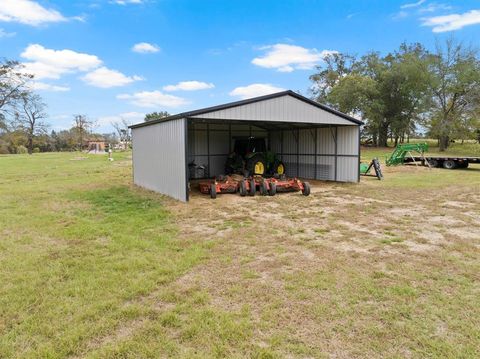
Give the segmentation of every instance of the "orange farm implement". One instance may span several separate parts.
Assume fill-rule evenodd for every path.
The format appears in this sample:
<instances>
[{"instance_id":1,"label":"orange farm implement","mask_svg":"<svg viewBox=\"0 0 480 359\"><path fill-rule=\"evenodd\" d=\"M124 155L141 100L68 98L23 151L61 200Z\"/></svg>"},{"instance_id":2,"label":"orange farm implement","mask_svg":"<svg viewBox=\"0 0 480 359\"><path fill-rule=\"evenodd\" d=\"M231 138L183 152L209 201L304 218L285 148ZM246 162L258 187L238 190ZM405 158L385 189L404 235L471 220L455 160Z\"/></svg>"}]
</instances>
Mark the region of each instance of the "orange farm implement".
<instances>
[{"instance_id":1,"label":"orange farm implement","mask_svg":"<svg viewBox=\"0 0 480 359\"><path fill-rule=\"evenodd\" d=\"M199 183L200 191L205 194L210 194L211 198L216 198L217 194L230 193L238 193L242 196L254 196L257 191L262 195L267 196L273 196L277 193L284 192L292 192L301 191L303 195L308 196L310 193L310 186L308 182L304 182L296 178L288 178L284 176L280 176L279 178L264 178L260 176L256 176L247 178L241 178L230 176L220 176L212 181L204 181Z\"/></svg>"}]
</instances>

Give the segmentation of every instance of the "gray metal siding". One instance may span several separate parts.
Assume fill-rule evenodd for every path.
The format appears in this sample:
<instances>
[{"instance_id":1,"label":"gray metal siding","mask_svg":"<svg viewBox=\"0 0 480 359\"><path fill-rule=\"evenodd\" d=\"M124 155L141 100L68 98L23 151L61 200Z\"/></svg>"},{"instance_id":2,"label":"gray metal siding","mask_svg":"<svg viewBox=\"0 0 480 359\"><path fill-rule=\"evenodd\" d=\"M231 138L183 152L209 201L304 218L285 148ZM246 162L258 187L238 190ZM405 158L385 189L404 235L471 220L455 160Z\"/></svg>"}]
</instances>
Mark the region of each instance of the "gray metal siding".
<instances>
[{"instance_id":1,"label":"gray metal siding","mask_svg":"<svg viewBox=\"0 0 480 359\"><path fill-rule=\"evenodd\" d=\"M337 180L345 182L358 182L359 164L359 133L360 127L356 126L354 127L338 127L337 152L339 156L337 162Z\"/></svg>"},{"instance_id":2,"label":"gray metal siding","mask_svg":"<svg viewBox=\"0 0 480 359\"><path fill-rule=\"evenodd\" d=\"M317 107L311 105L305 102L291 96L282 96L257 102L220 110L214 111L192 117L195 118L237 120L249 120L287 122L299 122L317 124L345 125L357 127L357 125L339 116Z\"/></svg>"},{"instance_id":3,"label":"gray metal siding","mask_svg":"<svg viewBox=\"0 0 480 359\"><path fill-rule=\"evenodd\" d=\"M188 200L186 177L185 131L186 125L185 119L178 119L145 127L141 127L132 129L133 156L133 169L134 183L140 186L172 197L179 200L184 201Z\"/></svg>"},{"instance_id":4,"label":"gray metal siding","mask_svg":"<svg viewBox=\"0 0 480 359\"><path fill-rule=\"evenodd\" d=\"M352 126L347 127L338 127L337 134L338 132L338 155L358 155L358 145L359 147L358 140L359 142L358 133L359 126L351 127Z\"/></svg>"}]
</instances>

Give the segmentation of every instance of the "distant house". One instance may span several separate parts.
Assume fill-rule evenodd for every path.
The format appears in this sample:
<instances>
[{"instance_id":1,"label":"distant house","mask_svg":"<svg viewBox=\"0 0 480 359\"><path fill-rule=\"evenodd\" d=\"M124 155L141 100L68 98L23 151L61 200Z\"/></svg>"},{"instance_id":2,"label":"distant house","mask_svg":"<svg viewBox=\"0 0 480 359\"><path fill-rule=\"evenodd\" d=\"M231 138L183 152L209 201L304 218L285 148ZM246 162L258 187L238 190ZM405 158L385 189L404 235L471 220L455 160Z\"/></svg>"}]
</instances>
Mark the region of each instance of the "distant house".
<instances>
[{"instance_id":1,"label":"distant house","mask_svg":"<svg viewBox=\"0 0 480 359\"><path fill-rule=\"evenodd\" d=\"M106 152L105 151L106 147L106 143L103 137L94 137L90 138L86 138L84 148L86 148L87 152L100 153Z\"/></svg>"}]
</instances>

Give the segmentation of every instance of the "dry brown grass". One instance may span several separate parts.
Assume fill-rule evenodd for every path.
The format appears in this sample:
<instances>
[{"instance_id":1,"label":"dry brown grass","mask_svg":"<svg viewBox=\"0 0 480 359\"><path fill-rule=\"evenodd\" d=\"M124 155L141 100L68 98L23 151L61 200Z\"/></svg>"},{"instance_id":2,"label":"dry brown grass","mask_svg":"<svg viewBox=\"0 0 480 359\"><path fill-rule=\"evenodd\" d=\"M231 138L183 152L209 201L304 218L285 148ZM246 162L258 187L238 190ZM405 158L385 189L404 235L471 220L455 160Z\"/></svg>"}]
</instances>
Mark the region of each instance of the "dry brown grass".
<instances>
[{"instance_id":1,"label":"dry brown grass","mask_svg":"<svg viewBox=\"0 0 480 359\"><path fill-rule=\"evenodd\" d=\"M297 193L255 198L223 195L215 201L195 192L189 205L172 203L170 208L176 214L182 235L201 241L207 238L219 242L213 248L209 260L183 276L176 284L185 291L194 288L207 291L211 308L234 313L248 307L253 330L250 340L253 347L263 348L268 355L284 357L358 357L477 356L479 340L479 322L480 208L479 173L470 171L473 181L450 183L432 187L392 186L390 182L393 176L416 176L420 182L423 176L442 176L445 171L406 167L386 169L386 182L365 178L360 185L315 182L311 197L304 197ZM458 177L466 173L458 171Z\"/></svg>"}]
</instances>

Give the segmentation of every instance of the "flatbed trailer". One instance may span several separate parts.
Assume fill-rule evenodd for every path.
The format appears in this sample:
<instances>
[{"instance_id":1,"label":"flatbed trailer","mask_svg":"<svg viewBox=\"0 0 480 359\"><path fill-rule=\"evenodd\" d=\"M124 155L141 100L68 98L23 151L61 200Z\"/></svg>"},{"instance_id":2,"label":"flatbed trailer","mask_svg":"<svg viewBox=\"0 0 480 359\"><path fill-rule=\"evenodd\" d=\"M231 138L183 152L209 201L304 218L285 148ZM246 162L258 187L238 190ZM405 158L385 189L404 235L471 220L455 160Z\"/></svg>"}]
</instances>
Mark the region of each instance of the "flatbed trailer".
<instances>
[{"instance_id":1,"label":"flatbed trailer","mask_svg":"<svg viewBox=\"0 0 480 359\"><path fill-rule=\"evenodd\" d=\"M423 156L409 156L404 158L404 163L420 163L423 165L429 165L429 167L442 167L448 169L462 168L466 168L472 163L480 164L480 157L451 156L429 156L425 155ZM428 164L425 162L428 161Z\"/></svg>"}]
</instances>

